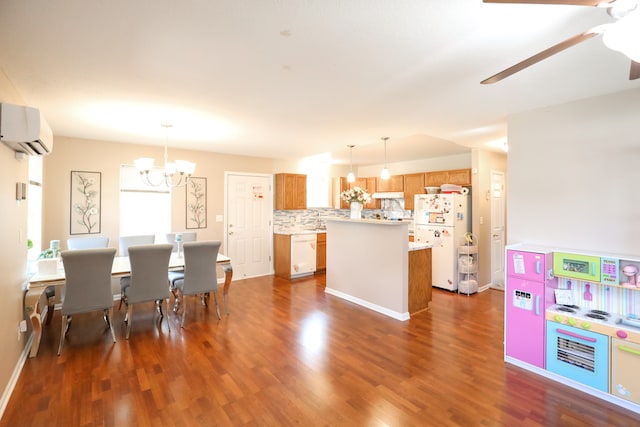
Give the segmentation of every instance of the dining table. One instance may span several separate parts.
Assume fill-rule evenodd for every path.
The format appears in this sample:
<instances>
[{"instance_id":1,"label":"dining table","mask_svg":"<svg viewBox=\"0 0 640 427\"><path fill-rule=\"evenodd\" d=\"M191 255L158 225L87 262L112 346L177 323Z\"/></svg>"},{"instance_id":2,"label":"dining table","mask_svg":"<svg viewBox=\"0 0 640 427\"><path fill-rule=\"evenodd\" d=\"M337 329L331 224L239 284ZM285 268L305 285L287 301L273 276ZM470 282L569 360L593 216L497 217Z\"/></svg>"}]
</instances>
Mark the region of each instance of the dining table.
<instances>
[{"instance_id":1,"label":"dining table","mask_svg":"<svg viewBox=\"0 0 640 427\"><path fill-rule=\"evenodd\" d=\"M59 287L65 285L65 274L61 258L58 263L58 267L55 273L51 274L42 274L38 272L31 276L25 296L25 309L30 318L33 329L31 348L29 353L29 357L35 357L38 352L42 334L42 325L41 300L46 288L50 286L55 286ZM224 271L223 298L223 305L225 314L229 315L228 298L228 293L232 279L233 271L230 258L225 255L218 253L216 264ZM112 277L116 278L129 276L131 273L131 267L129 257L125 256L119 256L114 258L112 269ZM168 265L168 270L178 271L184 269L184 254L172 253ZM47 313L47 316L52 316L54 313Z\"/></svg>"}]
</instances>

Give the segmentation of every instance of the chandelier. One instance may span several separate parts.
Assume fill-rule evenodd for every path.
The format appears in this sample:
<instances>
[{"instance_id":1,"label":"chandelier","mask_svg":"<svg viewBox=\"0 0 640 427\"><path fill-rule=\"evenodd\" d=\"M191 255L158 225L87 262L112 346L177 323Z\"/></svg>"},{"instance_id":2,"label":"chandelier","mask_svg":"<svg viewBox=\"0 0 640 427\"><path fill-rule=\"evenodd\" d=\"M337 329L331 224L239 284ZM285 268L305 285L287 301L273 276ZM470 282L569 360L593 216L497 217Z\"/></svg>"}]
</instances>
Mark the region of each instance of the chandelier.
<instances>
[{"instance_id":1,"label":"chandelier","mask_svg":"<svg viewBox=\"0 0 640 427\"><path fill-rule=\"evenodd\" d=\"M166 123L161 125L165 130L164 161L163 176L158 176L156 181L150 174L153 168L154 158L139 158L134 161L136 169L140 174L142 180L146 185L153 186L158 186L165 185L168 187L177 187L185 185L194 172L196 164L185 160L177 160L174 162L168 162L168 135L169 129L173 125Z\"/></svg>"}]
</instances>

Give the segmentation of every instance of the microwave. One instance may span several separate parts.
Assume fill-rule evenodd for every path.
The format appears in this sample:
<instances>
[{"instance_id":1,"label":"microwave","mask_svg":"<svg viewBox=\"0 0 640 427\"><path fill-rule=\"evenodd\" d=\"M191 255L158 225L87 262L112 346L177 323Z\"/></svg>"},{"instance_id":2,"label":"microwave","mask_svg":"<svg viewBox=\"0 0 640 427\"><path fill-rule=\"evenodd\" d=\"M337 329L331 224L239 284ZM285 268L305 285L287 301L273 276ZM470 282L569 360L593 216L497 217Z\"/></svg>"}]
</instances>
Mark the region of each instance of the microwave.
<instances>
[{"instance_id":1,"label":"microwave","mask_svg":"<svg viewBox=\"0 0 640 427\"><path fill-rule=\"evenodd\" d=\"M553 252L553 272L555 276L562 277L572 278L585 281L597 282L601 282L601 261L600 257L587 255L559 252Z\"/></svg>"}]
</instances>

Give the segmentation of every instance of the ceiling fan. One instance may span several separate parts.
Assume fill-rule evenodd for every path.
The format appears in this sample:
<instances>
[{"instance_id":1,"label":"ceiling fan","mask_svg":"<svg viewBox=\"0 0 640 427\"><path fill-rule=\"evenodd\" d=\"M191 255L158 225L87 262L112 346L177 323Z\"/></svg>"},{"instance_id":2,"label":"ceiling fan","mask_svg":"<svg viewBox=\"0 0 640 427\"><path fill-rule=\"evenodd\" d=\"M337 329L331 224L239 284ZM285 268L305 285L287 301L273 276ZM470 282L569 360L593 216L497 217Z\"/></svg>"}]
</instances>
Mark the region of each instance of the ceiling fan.
<instances>
[{"instance_id":1,"label":"ceiling fan","mask_svg":"<svg viewBox=\"0 0 640 427\"><path fill-rule=\"evenodd\" d=\"M482 81L481 84L490 84L495 83L551 56L577 44L599 35L603 35L604 44L611 49L620 51L631 59L631 65L629 79L634 80L640 78L640 0L483 0L484 3L511 3L530 4L595 6L607 9L607 13L617 21L597 26L563 41L528 58Z\"/></svg>"}]
</instances>

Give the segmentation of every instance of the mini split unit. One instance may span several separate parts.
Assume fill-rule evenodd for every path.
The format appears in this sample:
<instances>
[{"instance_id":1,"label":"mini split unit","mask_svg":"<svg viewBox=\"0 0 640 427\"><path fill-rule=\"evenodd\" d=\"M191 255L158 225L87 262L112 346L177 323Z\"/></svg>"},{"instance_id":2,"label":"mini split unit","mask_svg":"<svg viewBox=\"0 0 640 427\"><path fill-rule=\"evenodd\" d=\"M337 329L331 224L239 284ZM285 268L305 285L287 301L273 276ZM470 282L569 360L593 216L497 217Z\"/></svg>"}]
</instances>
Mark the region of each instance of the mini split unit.
<instances>
[{"instance_id":1,"label":"mini split unit","mask_svg":"<svg viewBox=\"0 0 640 427\"><path fill-rule=\"evenodd\" d=\"M0 105L0 140L15 151L24 153L28 155L44 155L48 154L52 151L53 143L53 135L50 128L38 109L31 107L2 103Z\"/></svg>"}]
</instances>

